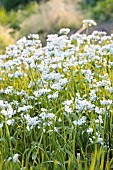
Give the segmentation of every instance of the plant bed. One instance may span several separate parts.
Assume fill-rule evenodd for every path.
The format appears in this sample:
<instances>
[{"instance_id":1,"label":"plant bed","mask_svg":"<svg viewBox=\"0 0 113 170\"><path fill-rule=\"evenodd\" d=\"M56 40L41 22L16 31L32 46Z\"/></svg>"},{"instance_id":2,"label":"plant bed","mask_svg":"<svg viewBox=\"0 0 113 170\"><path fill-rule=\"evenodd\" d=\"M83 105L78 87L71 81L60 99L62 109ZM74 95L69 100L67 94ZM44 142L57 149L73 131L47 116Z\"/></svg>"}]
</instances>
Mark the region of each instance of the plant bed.
<instances>
[{"instance_id":1,"label":"plant bed","mask_svg":"<svg viewBox=\"0 0 113 170\"><path fill-rule=\"evenodd\" d=\"M17 169L26 170L30 169L37 170L45 169L50 170L66 169L71 170L91 170L95 169L104 170L102 169L109 170L112 165L113 134L112 136L113 124L112 117L113 113L113 35L107 36L105 32L100 32L94 31L91 35L85 34L76 33L68 37L69 29L61 29L59 33L60 34L48 35L46 47L42 47L42 45L38 35L34 34L24 37L17 41L15 45L7 47L5 55L0 55L0 141L0 161L2 169L10 170ZM88 24L86 20L85 23L88 31Z\"/></svg>"}]
</instances>

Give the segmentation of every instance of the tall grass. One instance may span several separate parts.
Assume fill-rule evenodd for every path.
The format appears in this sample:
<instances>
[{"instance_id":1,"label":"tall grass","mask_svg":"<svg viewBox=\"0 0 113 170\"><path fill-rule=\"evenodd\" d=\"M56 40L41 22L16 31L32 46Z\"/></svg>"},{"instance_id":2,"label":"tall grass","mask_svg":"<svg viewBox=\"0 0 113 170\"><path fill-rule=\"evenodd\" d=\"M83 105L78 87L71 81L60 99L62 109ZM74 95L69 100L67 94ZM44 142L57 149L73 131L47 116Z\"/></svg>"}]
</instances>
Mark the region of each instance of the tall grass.
<instances>
[{"instance_id":1,"label":"tall grass","mask_svg":"<svg viewBox=\"0 0 113 170\"><path fill-rule=\"evenodd\" d=\"M7 46L13 44L15 43L13 42L15 42L10 33L11 33L12 29L7 28L0 25L0 54L3 53L6 47Z\"/></svg>"}]
</instances>

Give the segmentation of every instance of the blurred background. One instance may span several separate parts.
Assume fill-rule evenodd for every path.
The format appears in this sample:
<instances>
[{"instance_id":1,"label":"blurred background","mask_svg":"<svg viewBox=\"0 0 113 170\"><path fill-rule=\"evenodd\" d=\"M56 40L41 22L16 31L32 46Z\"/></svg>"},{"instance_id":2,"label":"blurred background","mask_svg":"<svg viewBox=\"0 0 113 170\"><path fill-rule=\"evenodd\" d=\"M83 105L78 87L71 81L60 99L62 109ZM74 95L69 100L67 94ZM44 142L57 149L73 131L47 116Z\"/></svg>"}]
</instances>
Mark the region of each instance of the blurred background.
<instances>
[{"instance_id":1,"label":"blurred background","mask_svg":"<svg viewBox=\"0 0 113 170\"><path fill-rule=\"evenodd\" d=\"M59 29L63 27L67 27L71 29L71 33L75 33L82 25L82 20L85 19L93 19L97 22L98 26L90 30L90 32L94 30L105 31L109 34L113 33L113 0L0 0L0 53L3 53L6 47L7 46L11 44L15 43L15 41L24 36L26 36L31 33L38 33L43 44L45 44L45 41L47 34L58 33Z\"/></svg>"}]
</instances>

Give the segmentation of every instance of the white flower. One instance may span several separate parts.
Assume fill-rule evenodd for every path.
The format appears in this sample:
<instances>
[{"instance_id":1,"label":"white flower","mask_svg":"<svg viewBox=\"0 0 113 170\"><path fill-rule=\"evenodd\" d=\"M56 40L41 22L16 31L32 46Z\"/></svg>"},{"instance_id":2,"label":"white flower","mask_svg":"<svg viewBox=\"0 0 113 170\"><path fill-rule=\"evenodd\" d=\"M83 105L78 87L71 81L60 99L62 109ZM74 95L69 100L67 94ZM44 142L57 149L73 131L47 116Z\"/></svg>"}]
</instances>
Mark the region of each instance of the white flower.
<instances>
[{"instance_id":1,"label":"white flower","mask_svg":"<svg viewBox=\"0 0 113 170\"><path fill-rule=\"evenodd\" d=\"M71 108L67 105L65 105L65 112L70 113L74 112L73 111L72 108Z\"/></svg>"},{"instance_id":2,"label":"white flower","mask_svg":"<svg viewBox=\"0 0 113 170\"><path fill-rule=\"evenodd\" d=\"M22 72L19 70L15 72L15 77L17 78L22 76Z\"/></svg>"},{"instance_id":3,"label":"white flower","mask_svg":"<svg viewBox=\"0 0 113 170\"><path fill-rule=\"evenodd\" d=\"M95 108L95 112L99 114L105 113L106 110L104 108L100 108L96 106Z\"/></svg>"},{"instance_id":4,"label":"white flower","mask_svg":"<svg viewBox=\"0 0 113 170\"><path fill-rule=\"evenodd\" d=\"M92 144L93 142L92 138L89 138L89 140Z\"/></svg>"},{"instance_id":5,"label":"white flower","mask_svg":"<svg viewBox=\"0 0 113 170\"><path fill-rule=\"evenodd\" d=\"M108 86L104 87L111 93L113 93L113 87L106 87Z\"/></svg>"},{"instance_id":6,"label":"white flower","mask_svg":"<svg viewBox=\"0 0 113 170\"><path fill-rule=\"evenodd\" d=\"M13 159L14 163L19 162L18 157L20 156L17 152L13 157Z\"/></svg>"},{"instance_id":7,"label":"white flower","mask_svg":"<svg viewBox=\"0 0 113 170\"><path fill-rule=\"evenodd\" d=\"M76 108L78 111L89 110L89 111L94 110L95 105L91 103L92 102L85 100L87 99L81 100L82 99L78 100L80 99L76 99Z\"/></svg>"},{"instance_id":8,"label":"white flower","mask_svg":"<svg viewBox=\"0 0 113 170\"><path fill-rule=\"evenodd\" d=\"M110 54L113 55L113 46L110 50Z\"/></svg>"},{"instance_id":9,"label":"white flower","mask_svg":"<svg viewBox=\"0 0 113 170\"><path fill-rule=\"evenodd\" d=\"M83 27L92 26L96 26L98 24L93 20L83 20Z\"/></svg>"},{"instance_id":10,"label":"white flower","mask_svg":"<svg viewBox=\"0 0 113 170\"><path fill-rule=\"evenodd\" d=\"M4 101L2 100L0 100L0 108L3 108L4 106Z\"/></svg>"},{"instance_id":11,"label":"white flower","mask_svg":"<svg viewBox=\"0 0 113 170\"><path fill-rule=\"evenodd\" d=\"M79 125L79 126L85 123L86 121L86 117L84 116L81 118L77 120L79 121L74 120L76 121L73 121L74 125Z\"/></svg>"},{"instance_id":12,"label":"white flower","mask_svg":"<svg viewBox=\"0 0 113 170\"><path fill-rule=\"evenodd\" d=\"M70 29L68 28L61 28L59 32L61 34L66 34L67 35L70 31Z\"/></svg>"},{"instance_id":13,"label":"white flower","mask_svg":"<svg viewBox=\"0 0 113 170\"><path fill-rule=\"evenodd\" d=\"M77 99L76 101L77 101L76 105L76 109L79 111L85 110L84 109L87 105L86 100L81 100Z\"/></svg>"},{"instance_id":14,"label":"white flower","mask_svg":"<svg viewBox=\"0 0 113 170\"><path fill-rule=\"evenodd\" d=\"M19 107L18 110L18 112L28 112L29 109L32 109L32 106L28 105L28 106Z\"/></svg>"},{"instance_id":15,"label":"white flower","mask_svg":"<svg viewBox=\"0 0 113 170\"><path fill-rule=\"evenodd\" d=\"M68 82L67 78L63 78L65 79L60 79L59 84L62 86L68 83Z\"/></svg>"},{"instance_id":16,"label":"white flower","mask_svg":"<svg viewBox=\"0 0 113 170\"><path fill-rule=\"evenodd\" d=\"M11 105L8 105L8 106L7 110L3 109L1 110L1 114L10 118L16 113L13 109Z\"/></svg>"},{"instance_id":17,"label":"white flower","mask_svg":"<svg viewBox=\"0 0 113 170\"><path fill-rule=\"evenodd\" d=\"M10 156L7 160L8 162L9 163L12 159Z\"/></svg>"},{"instance_id":18,"label":"white flower","mask_svg":"<svg viewBox=\"0 0 113 170\"><path fill-rule=\"evenodd\" d=\"M55 83L51 85L51 89L54 89L60 91L62 88L60 84L59 83Z\"/></svg>"},{"instance_id":19,"label":"white flower","mask_svg":"<svg viewBox=\"0 0 113 170\"><path fill-rule=\"evenodd\" d=\"M14 123L14 119L10 119L5 122L9 125L13 125Z\"/></svg>"},{"instance_id":20,"label":"white flower","mask_svg":"<svg viewBox=\"0 0 113 170\"><path fill-rule=\"evenodd\" d=\"M29 37L27 38L32 39L39 39L39 35L37 34L31 34L27 36Z\"/></svg>"},{"instance_id":21,"label":"white flower","mask_svg":"<svg viewBox=\"0 0 113 170\"><path fill-rule=\"evenodd\" d=\"M40 119L39 121L37 116L33 117L29 117L31 116L27 114L28 115L24 115L24 117L27 122L27 129L28 131L32 129L38 124L40 123Z\"/></svg>"},{"instance_id":22,"label":"white flower","mask_svg":"<svg viewBox=\"0 0 113 170\"><path fill-rule=\"evenodd\" d=\"M63 102L63 105L67 105L68 106L72 104L74 102L71 100L67 100Z\"/></svg>"},{"instance_id":23,"label":"white flower","mask_svg":"<svg viewBox=\"0 0 113 170\"><path fill-rule=\"evenodd\" d=\"M43 108L41 108L42 113L43 112L47 112L47 109Z\"/></svg>"},{"instance_id":24,"label":"white flower","mask_svg":"<svg viewBox=\"0 0 113 170\"><path fill-rule=\"evenodd\" d=\"M87 128L87 133L89 134L93 132L93 128L89 128L88 130Z\"/></svg>"},{"instance_id":25,"label":"white flower","mask_svg":"<svg viewBox=\"0 0 113 170\"><path fill-rule=\"evenodd\" d=\"M96 142L97 143L103 144L102 140L103 142L103 139L99 137L98 138Z\"/></svg>"},{"instance_id":26,"label":"white flower","mask_svg":"<svg viewBox=\"0 0 113 170\"><path fill-rule=\"evenodd\" d=\"M13 87L12 86L8 86L4 91L5 94L11 94L13 91Z\"/></svg>"},{"instance_id":27,"label":"white flower","mask_svg":"<svg viewBox=\"0 0 113 170\"><path fill-rule=\"evenodd\" d=\"M0 128L4 127L3 126L3 122L1 123L0 124Z\"/></svg>"},{"instance_id":28,"label":"white flower","mask_svg":"<svg viewBox=\"0 0 113 170\"><path fill-rule=\"evenodd\" d=\"M55 93L51 94L48 95L48 99L52 98L53 99L59 98L58 97L58 92L56 91Z\"/></svg>"},{"instance_id":29,"label":"white flower","mask_svg":"<svg viewBox=\"0 0 113 170\"><path fill-rule=\"evenodd\" d=\"M112 100L108 100L110 99L106 100L100 100L101 105L105 105L108 106L112 104Z\"/></svg>"},{"instance_id":30,"label":"white flower","mask_svg":"<svg viewBox=\"0 0 113 170\"><path fill-rule=\"evenodd\" d=\"M63 121L62 120L60 117L58 120L59 123Z\"/></svg>"},{"instance_id":31,"label":"white flower","mask_svg":"<svg viewBox=\"0 0 113 170\"><path fill-rule=\"evenodd\" d=\"M46 94L52 91L50 90L52 89L43 88L37 91L34 91L34 95L37 97L39 97L44 94Z\"/></svg>"},{"instance_id":32,"label":"white flower","mask_svg":"<svg viewBox=\"0 0 113 170\"><path fill-rule=\"evenodd\" d=\"M48 113L42 112L39 116L44 120L48 118L51 119L55 119L56 118L55 114L51 113Z\"/></svg>"},{"instance_id":33,"label":"white flower","mask_svg":"<svg viewBox=\"0 0 113 170\"><path fill-rule=\"evenodd\" d=\"M103 123L102 117L103 116L99 115L98 119L95 120L95 122L96 124Z\"/></svg>"},{"instance_id":34,"label":"white flower","mask_svg":"<svg viewBox=\"0 0 113 170\"><path fill-rule=\"evenodd\" d=\"M95 101L97 98L96 94L96 90L91 90L90 95L90 99L91 101Z\"/></svg>"}]
</instances>

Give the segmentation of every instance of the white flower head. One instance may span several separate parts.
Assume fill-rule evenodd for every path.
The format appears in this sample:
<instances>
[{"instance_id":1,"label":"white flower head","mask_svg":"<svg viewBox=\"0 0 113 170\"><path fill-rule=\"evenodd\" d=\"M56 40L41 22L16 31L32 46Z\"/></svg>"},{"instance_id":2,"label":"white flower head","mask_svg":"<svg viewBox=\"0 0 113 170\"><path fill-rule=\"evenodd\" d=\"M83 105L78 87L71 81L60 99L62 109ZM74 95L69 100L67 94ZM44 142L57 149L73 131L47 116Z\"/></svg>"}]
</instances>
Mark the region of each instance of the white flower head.
<instances>
[{"instance_id":1,"label":"white flower head","mask_svg":"<svg viewBox=\"0 0 113 170\"><path fill-rule=\"evenodd\" d=\"M89 134L93 132L93 128L88 128L87 131L88 135Z\"/></svg>"},{"instance_id":2,"label":"white flower head","mask_svg":"<svg viewBox=\"0 0 113 170\"><path fill-rule=\"evenodd\" d=\"M83 20L83 27L85 27L85 28L89 26L96 26L98 24L93 20Z\"/></svg>"},{"instance_id":3,"label":"white flower head","mask_svg":"<svg viewBox=\"0 0 113 170\"><path fill-rule=\"evenodd\" d=\"M0 100L0 108L3 108L4 106L4 104L3 100Z\"/></svg>"},{"instance_id":4,"label":"white flower head","mask_svg":"<svg viewBox=\"0 0 113 170\"><path fill-rule=\"evenodd\" d=\"M32 106L30 105L25 106L27 105L22 106L24 107L19 107L18 110L18 112L28 112L28 110L32 109Z\"/></svg>"},{"instance_id":5,"label":"white flower head","mask_svg":"<svg viewBox=\"0 0 113 170\"><path fill-rule=\"evenodd\" d=\"M14 119L10 119L6 121L7 125L13 125L14 123Z\"/></svg>"},{"instance_id":6,"label":"white flower head","mask_svg":"<svg viewBox=\"0 0 113 170\"><path fill-rule=\"evenodd\" d=\"M8 162L9 163L12 159L10 156L7 160Z\"/></svg>"},{"instance_id":7,"label":"white flower head","mask_svg":"<svg viewBox=\"0 0 113 170\"><path fill-rule=\"evenodd\" d=\"M13 157L13 161L14 163L19 162L18 157L20 156L17 152Z\"/></svg>"},{"instance_id":8,"label":"white flower head","mask_svg":"<svg viewBox=\"0 0 113 170\"><path fill-rule=\"evenodd\" d=\"M102 144L104 143L102 141L104 140L100 137L99 136L96 142Z\"/></svg>"},{"instance_id":9,"label":"white flower head","mask_svg":"<svg viewBox=\"0 0 113 170\"><path fill-rule=\"evenodd\" d=\"M86 118L87 117L83 116L79 119L77 120L79 121L74 120L76 121L73 121L74 125L78 125L79 126L85 123L86 122Z\"/></svg>"},{"instance_id":10,"label":"white flower head","mask_svg":"<svg viewBox=\"0 0 113 170\"><path fill-rule=\"evenodd\" d=\"M3 122L1 123L0 124L0 128L4 127L3 126Z\"/></svg>"},{"instance_id":11,"label":"white flower head","mask_svg":"<svg viewBox=\"0 0 113 170\"><path fill-rule=\"evenodd\" d=\"M59 32L61 34L66 34L67 35L70 31L70 29L68 28L61 28Z\"/></svg>"},{"instance_id":12,"label":"white flower head","mask_svg":"<svg viewBox=\"0 0 113 170\"><path fill-rule=\"evenodd\" d=\"M107 106L112 104L112 100L108 100L110 99L106 100L100 100L101 105L106 105Z\"/></svg>"},{"instance_id":13,"label":"white flower head","mask_svg":"<svg viewBox=\"0 0 113 170\"><path fill-rule=\"evenodd\" d=\"M89 140L92 144L93 142L92 138L89 138Z\"/></svg>"},{"instance_id":14,"label":"white flower head","mask_svg":"<svg viewBox=\"0 0 113 170\"><path fill-rule=\"evenodd\" d=\"M3 109L1 110L1 114L10 118L15 114L16 114L15 109L14 111L11 105L9 105L7 109Z\"/></svg>"}]
</instances>

